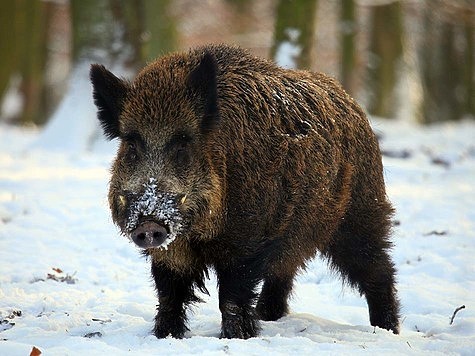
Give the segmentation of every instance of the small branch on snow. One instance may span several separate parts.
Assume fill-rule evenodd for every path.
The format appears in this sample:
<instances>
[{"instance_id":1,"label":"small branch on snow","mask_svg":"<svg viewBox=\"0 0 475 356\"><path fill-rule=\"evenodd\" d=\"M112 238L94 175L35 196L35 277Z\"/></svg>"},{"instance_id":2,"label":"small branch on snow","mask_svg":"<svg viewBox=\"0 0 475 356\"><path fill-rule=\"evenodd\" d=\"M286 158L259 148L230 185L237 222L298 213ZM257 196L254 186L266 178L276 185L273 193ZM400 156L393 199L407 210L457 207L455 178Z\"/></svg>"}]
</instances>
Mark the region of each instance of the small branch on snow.
<instances>
[{"instance_id":1,"label":"small branch on snow","mask_svg":"<svg viewBox=\"0 0 475 356\"><path fill-rule=\"evenodd\" d=\"M108 323L113 321L110 319L103 320L103 319L96 318L92 318L92 321L99 322L102 324Z\"/></svg>"},{"instance_id":2,"label":"small branch on snow","mask_svg":"<svg viewBox=\"0 0 475 356\"><path fill-rule=\"evenodd\" d=\"M433 235L438 236L444 236L448 234L448 231L444 230L441 231L437 230L431 230L433 231L424 234L424 236L429 236Z\"/></svg>"},{"instance_id":3,"label":"small branch on snow","mask_svg":"<svg viewBox=\"0 0 475 356\"><path fill-rule=\"evenodd\" d=\"M452 325L455 317L457 313L461 310L465 308L465 305L463 305L459 307L455 309L455 310L452 316L450 321L450 325Z\"/></svg>"}]
</instances>

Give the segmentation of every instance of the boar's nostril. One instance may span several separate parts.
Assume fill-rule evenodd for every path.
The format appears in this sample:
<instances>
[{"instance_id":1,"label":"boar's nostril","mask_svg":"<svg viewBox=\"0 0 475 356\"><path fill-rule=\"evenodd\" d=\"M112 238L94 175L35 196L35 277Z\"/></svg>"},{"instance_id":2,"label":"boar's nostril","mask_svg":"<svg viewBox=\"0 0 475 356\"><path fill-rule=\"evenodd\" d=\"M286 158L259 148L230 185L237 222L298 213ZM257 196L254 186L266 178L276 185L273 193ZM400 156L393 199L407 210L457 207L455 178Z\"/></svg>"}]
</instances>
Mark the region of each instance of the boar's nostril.
<instances>
[{"instance_id":1,"label":"boar's nostril","mask_svg":"<svg viewBox=\"0 0 475 356\"><path fill-rule=\"evenodd\" d=\"M167 237L168 233L165 227L155 222L151 221L145 221L132 231L131 236L132 239L137 246L141 248L149 248L158 247L164 243Z\"/></svg>"}]
</instances>

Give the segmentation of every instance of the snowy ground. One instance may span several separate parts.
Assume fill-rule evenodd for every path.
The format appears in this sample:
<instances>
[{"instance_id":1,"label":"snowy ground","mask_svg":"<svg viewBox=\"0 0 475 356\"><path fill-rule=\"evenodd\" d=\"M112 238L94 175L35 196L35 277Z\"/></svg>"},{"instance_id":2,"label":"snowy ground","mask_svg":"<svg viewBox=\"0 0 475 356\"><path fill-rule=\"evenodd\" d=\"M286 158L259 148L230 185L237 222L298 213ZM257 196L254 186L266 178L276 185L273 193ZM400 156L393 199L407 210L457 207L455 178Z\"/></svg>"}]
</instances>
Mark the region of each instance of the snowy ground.
<instances>
[{"instance_id":1,"label":"snowy ground","mask_svg":"<svg viewBox=\"0 0 475 356\"><path fill-rule=\"evenodd\" d=\"M366 303L358 294L342 285L318 258L297 279L290 315L276 322L264 322L260 337L248 340L222 340L218 338L220 321L214 275L208 283L211 297L203 296L206 302L195 307L190 315L190 331L183 340L167 339L159 340L150 334L153 323L156 300L148 272L148 264L131 244L119 236L111 221L106 200L109 164L114 150L80 154L27 148L37 139L37 133L0 126L0 355L28 355L34 345L46 355L85 354L149 354L274 354L466 354L475 354L475 272L473 260L475 253L475 125L473 121L422 128L403 123L387 122L376 120L373 127L382 135L382 147L388 154L384 159L389 196L397 209L393 256L399 272L398 285L402 306L402 330L400 336L369 326ZM456 314L451 326L450 321L455 309L463 305L467 306Z\"/></svg>"}]
</instances>

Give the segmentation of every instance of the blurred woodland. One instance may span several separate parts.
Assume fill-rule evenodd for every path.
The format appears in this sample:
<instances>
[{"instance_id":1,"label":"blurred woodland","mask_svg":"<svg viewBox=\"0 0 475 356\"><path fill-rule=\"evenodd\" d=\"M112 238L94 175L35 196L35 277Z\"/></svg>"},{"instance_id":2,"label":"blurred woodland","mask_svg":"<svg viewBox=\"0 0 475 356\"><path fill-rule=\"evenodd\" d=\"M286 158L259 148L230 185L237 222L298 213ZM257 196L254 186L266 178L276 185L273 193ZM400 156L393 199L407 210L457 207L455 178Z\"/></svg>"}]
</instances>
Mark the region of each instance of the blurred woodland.
<instances>
[{"instance_id":1,"label":"blurred woodland","mask_svg":"<svg viewBox=\"0 0 475 356\"><path fill-rule=\"evenodd\" d=\"M0 3L0 121L21 125L44 125L68 90L68 81L74 69L82 63L98 62L131 76L146 63L170 51L187 49L200 44L223 42L236 44L249 49L255 54L275 60L282 65L324 72L339 79L347 91L364 105L369 114L390 118L402 118L423 123L475 117L475 0L415 0L411 1L371 0L259 0L211 0L203 1L181 0L13 0ZM290 62L282 63L279 55L285 47L292 57ZM88 76L87 68L82 75Z\"/></svg>"}]
</instances>

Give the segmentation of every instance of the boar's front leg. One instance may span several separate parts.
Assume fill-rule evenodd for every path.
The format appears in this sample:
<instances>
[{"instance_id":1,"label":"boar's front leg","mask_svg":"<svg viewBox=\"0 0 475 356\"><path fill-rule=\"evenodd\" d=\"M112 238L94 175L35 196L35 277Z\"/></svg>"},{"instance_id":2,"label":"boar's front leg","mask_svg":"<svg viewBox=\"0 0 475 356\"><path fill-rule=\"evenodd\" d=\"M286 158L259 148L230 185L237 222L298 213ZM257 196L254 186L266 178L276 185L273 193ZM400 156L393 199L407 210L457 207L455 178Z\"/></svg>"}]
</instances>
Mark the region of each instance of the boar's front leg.
<instances>
[{"instance_id":1,"label":"boar's front leg","mask_svg":"<svg viewBox=\"0 0 475 356\"><path fill-rule=\"evenodd\" d=\"M262 278L260 269L255 258L250 259L240 260L230 265L222 266L216 266L216 270L219 284L219 307L222 314L222 319L221 338L238 338L245 339L257 336L260 329L258 319L253 305L256 299L257 295L255 291L257 285ZM262 260L259 260L263 265Z\"/></svg>"},{"instance_id":2,"label":"boar's front leg","mask_svg":"<svg viewBox=\"0 0 475 356\"><path fill-rule=\"evenodd\" d=\"M188 329L186 326L186 308L190 303L199 301L199 298L194 295L194 284L204 285L202 276L197 279L196 276L181 274L171 269L162 263L156 263L152 261L152 266L151 270L156 286L159 302L155 322L154 333L157 338L164 338L170 335L176 338L182 338Z\"/></svg>"}]
</instances>

